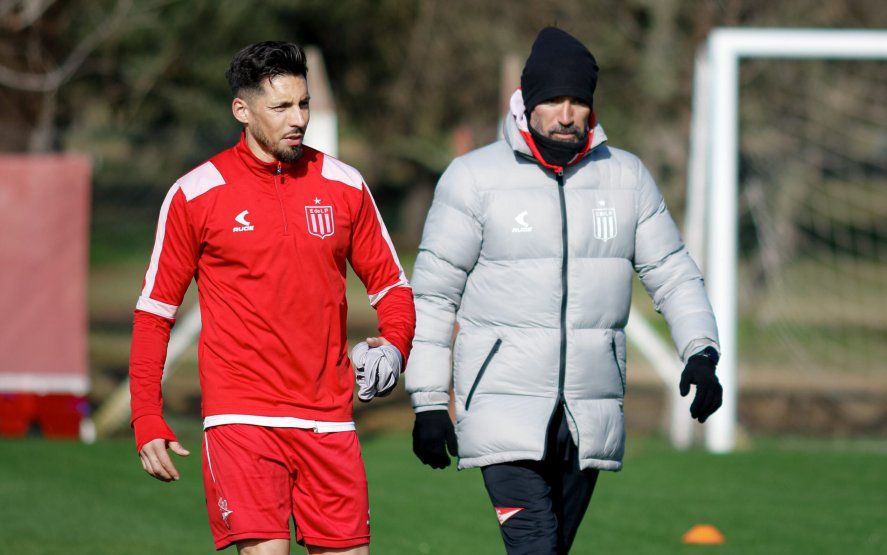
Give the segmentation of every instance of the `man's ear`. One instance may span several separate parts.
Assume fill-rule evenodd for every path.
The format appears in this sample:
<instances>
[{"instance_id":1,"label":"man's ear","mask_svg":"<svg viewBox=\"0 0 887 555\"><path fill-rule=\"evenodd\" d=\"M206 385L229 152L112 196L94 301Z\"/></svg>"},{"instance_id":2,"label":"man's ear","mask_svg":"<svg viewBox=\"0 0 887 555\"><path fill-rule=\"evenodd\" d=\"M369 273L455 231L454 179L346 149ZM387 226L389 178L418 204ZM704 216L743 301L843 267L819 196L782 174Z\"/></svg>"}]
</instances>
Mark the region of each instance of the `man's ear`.
<instances>
[{"instance_id":1,"label":"man's ear","mask_svg":"<svg viewBox=\"0 0 887 555\"><path fill-rule=\"evenodd\" d=\"M243 98L235 97L232 102L232 114L237 121L245 125L250 123L250 109L248 103Z\"/></svg>"}]
</instances>

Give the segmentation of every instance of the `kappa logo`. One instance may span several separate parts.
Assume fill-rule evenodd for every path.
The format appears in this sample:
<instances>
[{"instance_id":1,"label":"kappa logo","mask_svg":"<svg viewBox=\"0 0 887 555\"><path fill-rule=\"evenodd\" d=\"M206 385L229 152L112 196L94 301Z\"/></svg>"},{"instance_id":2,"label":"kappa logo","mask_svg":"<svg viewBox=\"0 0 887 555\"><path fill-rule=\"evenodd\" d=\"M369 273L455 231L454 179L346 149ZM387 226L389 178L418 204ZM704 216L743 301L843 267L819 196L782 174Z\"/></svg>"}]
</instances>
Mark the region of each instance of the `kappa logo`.
<instances>
[{"instance_id":1,"label":"kappa logo","mask_svg":"<svg viewBox=\"0 0 887 555\"><path fill-rule=\"evenodd\" d=\"M249 210L245 210L234 218L237 223L242 225L239 227L235 227L231 230L234 232L241 232L254 231L254 226L245 218L249 214Z\"/></svg>"},{"instance_id":2,"label":"kappa logo","mask_svg":"<svg viewBox=\"0 0 887 555\"><path fill-rule=\"evenodd\" d=\"M499 522L500 526L504 525L506 521L525 508L519 507L495 507L497 518Z\"/></svg>"},{"instance_id":3,"label":"kappa logo","mask_svg":"<svg viewBox=\"0 0 887 555\"><path fill-rule=\"evenodd\" d=\"M224 524L230 530L230 524L228 518L233 512L233 510L229 510L227 500L221 497L218 500L218 504Z\"/></svg>"},{"instance_id":4,"label":"kappa logo","mask_svg":"<svg viewBox=\"0 0 887 555\"><path fill-rule=\"evenodd\" d=\"M523 233L532 232L533 228L526 220L526 216L528 215L528 211L523 211L517 215L514 219L519 225L519 227L513 227L511 231L513 233Z\"/></svg>"},{"instance_id":5,"label":"kappa logo","mask_svg":"<svg viewBox=\"0 0 887 555\"><path fill-rule=\"evenodd\" d=\"M599 208L592 209L594 229L594 237L599 240L606 242L616 237L617 233L617 221L615 208L605 206L605 201L599 200L598 202Z\"/></svg>"}]
</instances>

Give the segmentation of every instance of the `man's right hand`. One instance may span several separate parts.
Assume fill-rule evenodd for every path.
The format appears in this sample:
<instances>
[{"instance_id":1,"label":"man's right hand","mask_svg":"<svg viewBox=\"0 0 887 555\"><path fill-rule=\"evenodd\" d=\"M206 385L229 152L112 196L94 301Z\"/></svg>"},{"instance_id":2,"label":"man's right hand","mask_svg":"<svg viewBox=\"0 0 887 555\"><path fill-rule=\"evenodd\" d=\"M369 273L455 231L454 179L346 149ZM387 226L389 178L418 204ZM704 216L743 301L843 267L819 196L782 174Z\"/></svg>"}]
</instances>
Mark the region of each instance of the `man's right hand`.
<instances>
[{"instance_id":1,"label":"man's right hand","mask_svg":"<svg viewBox=\"0 0 887 555\"><path fill-rule=\"evenodd\" d=\"M402 367L402 356L399 350L383 337L372 337L358 344L352 349L351 356L355 369L356 382L359 388L358 397L362 402L368 402L375 397L384 397L393 391L397 383Z\"/></svg>"},{"instance_id":2,"label":"man's right hand","mask_svg":"<svg viewBox=\"0 0 887 555\"><path fill-rule=\"evenodd\" d=\"M413 438L413 450L417 457L425 464L437 469L445 468L451 464L450 456L458 456L457 442L454 427L447 410L432 410L417 413L412 434Z\"/></svg>"},{"instance_id":3,"label":"man's right hand","mask_svg":"<svg viewBox=\"0 0 887 555\"><path fill-rule=\"evenodd\" d=\"M161 481L168 482L178 480L180 476L167 452L167 448L171 450L176 454L180 456L187 456L191 453L183 447L179 442L158 438L145 443L139 454L144 469L147 473Z\"/></svg>"}]
</instances>

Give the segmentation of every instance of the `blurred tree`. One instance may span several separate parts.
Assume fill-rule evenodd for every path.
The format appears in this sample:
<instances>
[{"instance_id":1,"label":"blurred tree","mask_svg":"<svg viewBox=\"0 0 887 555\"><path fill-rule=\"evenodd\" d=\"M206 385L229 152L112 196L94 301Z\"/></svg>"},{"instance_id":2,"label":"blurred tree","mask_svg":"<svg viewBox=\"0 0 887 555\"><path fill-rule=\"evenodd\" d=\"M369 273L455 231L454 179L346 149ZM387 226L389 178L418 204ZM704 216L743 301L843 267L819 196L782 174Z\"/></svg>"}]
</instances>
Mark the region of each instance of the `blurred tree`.
<instances>
[{"instance_id":1,"label":"blurred tree","mask_svg":"<svg viewBox=\"0 0 887 555\"><path fill-rule=\"evenodd\" d=\"M29 152L49 151L53 146L59 89L73 78L93 51L118 29L132 6L132 0L117 0L108 14L105 6L98 2L72 7L64 7L53 0L5 0L0 5L0 25L12 41L5 40L0 60L0 84L13 90L36 94L17 95L22 107L26 107L25 124L16 127L27 129L29 133L5 137L16 147L17 142L26 142ZM11 44L20 47L10 49Z\"/></svg>"},{"instance_id":2,"label":"blurred tree","mask_svg":"<svg viewBox=\"0 0 887 555\"><path fill-rule=\"evenodd\" d=\"M712 27L718 25L885 27L887 15L879 0L788 0L776 3L759 0L678 1L674 0L530 0L521 3L491 0L265 0L0 0L0 147L4 150L74 149L93 156L99 199L119 195L152 208L145 212L153 219L157 196L183 171L236 140L238 129L231 117L224 71L236 50L258 40L283 39L321 46L340 111L341 157L359 168L382 196L402 198L415 188L415 198L403 204L415 212L403 221L421 223L430 188L453 154L453 130L466 127L479 145L495 138L498 126L500 65L507 52L525 56L537 31L545 25L560 25L588 44L602 68L595 109L613 144L638 152L656 175L673 205L680 205L684 179L694 53ZM415 243L419 231L410 228L404 235ZM765 97L743 99L745 103L766 102Z\"/></svg>"}]
</instances>

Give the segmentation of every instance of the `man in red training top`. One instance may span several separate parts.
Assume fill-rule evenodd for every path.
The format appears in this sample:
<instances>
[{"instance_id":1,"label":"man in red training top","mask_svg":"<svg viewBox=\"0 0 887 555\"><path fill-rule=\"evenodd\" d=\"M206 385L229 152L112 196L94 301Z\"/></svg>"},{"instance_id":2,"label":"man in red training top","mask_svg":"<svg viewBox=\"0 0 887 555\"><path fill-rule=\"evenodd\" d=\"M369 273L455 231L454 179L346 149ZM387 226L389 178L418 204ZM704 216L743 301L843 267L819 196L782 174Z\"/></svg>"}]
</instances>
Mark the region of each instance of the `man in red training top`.
<instances>
[{"instance_id":1,"label":"man in red training top","mask_svg":"<svg viewBox=\"0 0 887 555\"><path fill-rule=\"evenodd\" d=\"M354 347L360 399L365 401L392 391L409 352L416 322L411 290L368 187L357 170L302 143L310 115L306 60L301 47L286 42L263 42L246 47L234 57L226 76L233 92L232 112L244 129L240 141L179 178L169 191L161 208L154 247L135 313L130 364L132 417L138 451L145 471L164 482L180 478L168 454L188 455L162 417L161 379L170 332L180 303L192 279L197 281L203 328L198 347L204 423L203 473L210 524L217 550L236 543L239 553L289 553L289 518L295 518L297 539L312 553L368 553L369 532L366 478L352 416L353 374L346 347L345 273L347 260L365 285L377 313L381 335Z\"/></svg>"}]
</instances>

